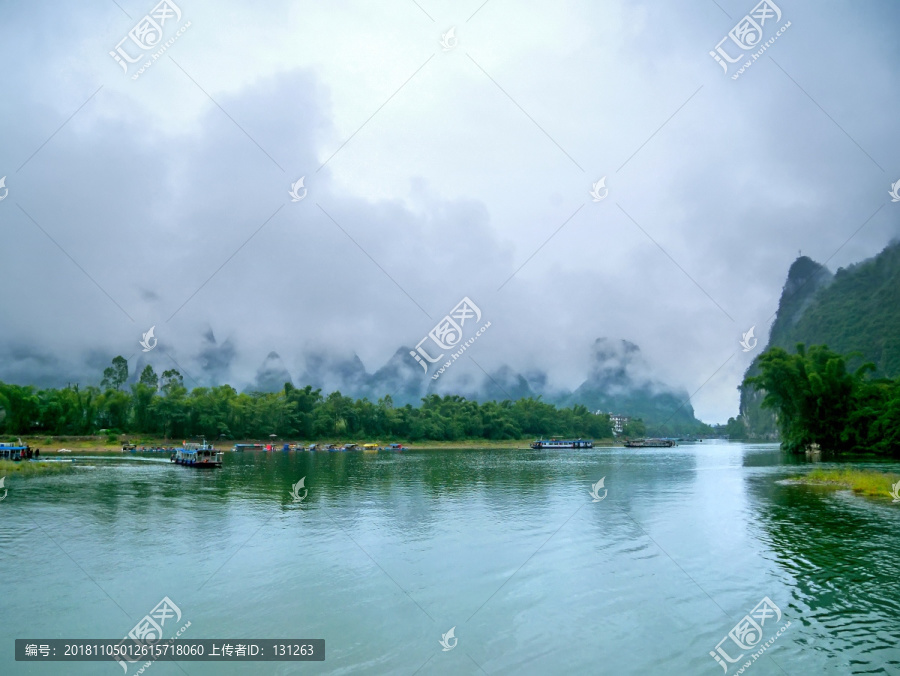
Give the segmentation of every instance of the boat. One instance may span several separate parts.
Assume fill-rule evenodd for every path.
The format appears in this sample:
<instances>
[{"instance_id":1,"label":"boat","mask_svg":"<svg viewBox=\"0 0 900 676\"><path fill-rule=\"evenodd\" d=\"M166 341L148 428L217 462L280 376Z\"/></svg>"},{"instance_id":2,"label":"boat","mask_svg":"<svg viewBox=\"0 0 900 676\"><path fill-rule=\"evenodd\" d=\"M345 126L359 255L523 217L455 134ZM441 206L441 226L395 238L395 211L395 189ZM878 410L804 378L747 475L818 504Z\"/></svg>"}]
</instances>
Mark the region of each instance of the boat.
<instances>
[{"instance_id":1,"label":"boat","mask_svg":"<svg viewBox=\"0 0 900 676\"><path fill-rule=\"evenodd\" d=\"M218 451L204 440L202 444L192 443L185 443L182 448L176 450L172 455L170 459L172 463L199 468L216 468L222 466L223 458L223 453Z\"/></svg>"},{"instance_id":2,"label":"boat","mask_svg":"<svg viewBox=\"0 0 900 676\"><path fill-rule=\"evenodd\" d=\"M231 450L235 452L252 451L266 451L264 444L235 444Z\"/></svg>"},{"instance_id":3,"label":"boat","mask_svg":"<svg viewBox=\"0 0 900 676\"><path fill-rule=\"evenodd\" d=\"M631 448L669 447L673 447L676 446L676 442L671 439L649 438L645 439L626 440L623 446Z\"/></svg>"},{"instance_id":4,"label":"boat","mask_svg":"<svg viewBox=\"0 0 900 676\"><path fill-rule=\"evenodd\" d=\"M542 449L546 450L557 449L570 449L593 448L593 440L587 440L579 439L569 440L553 439L547 440L540 439L532 442L531 449Z\"/></svg>"},{"instance_id":5,"label":"boat","mask_svg":"<svg viewBox=\"0 0 900 676\"><path fill-rule=\"evenodd\" d=\"M360 450L360 449L357 444L349 443L343 445L340 450L343 451L356 451Z\"/></svg>"},{"instance_id":6,"label":"boat","mask_svg":"<svg viewBox=\"0 0 900 676\"><path fill-rule=\"evenodd\" d=\"M319 450L320 450L320 448L318 444L313 443L313 444L308 445L310 446L305 450L312 452Z\"/></svg>"},{"instance_id":7,"label":"boat","mask_svg":"<svg viewBox=\"0 0 900 676\"><path fill-rule=\"evenodd\" d=\"M396 443L392 443L380 450L389 451L402 451L406 449L402 444Z\"/></svg>"},{"instance_id":8,"label":"boat","mask_svg":"<svg viewBox=\"0 0 900 676\"><path fill-rule=\"evenodd\" d=\"M377 444L373 443L367 443L362 446L363 452L376 452L381 449Z\"/></svg>"},{"instance_id":9,"label":"boat","mask_svg":"<svg viewBox=\"0 0 900 676\"><path fill-rule=\"evenodd\" d=\"M0 444L0 459L16 461L22 460L27 456L28 446L24 445L4 444Z\"/></svg>"},{"instance_id":10,"label":"boat","mask_svg":"<svg viewBox=\"0 0 900 676\"><path fill-rule=\"evenodd\" d=\"M342 448L338 448L336 445L332 444L327 444L324 448L319 450L331 451L329 452L335 452L343 450Z\"/></svg>"}]
</instances>

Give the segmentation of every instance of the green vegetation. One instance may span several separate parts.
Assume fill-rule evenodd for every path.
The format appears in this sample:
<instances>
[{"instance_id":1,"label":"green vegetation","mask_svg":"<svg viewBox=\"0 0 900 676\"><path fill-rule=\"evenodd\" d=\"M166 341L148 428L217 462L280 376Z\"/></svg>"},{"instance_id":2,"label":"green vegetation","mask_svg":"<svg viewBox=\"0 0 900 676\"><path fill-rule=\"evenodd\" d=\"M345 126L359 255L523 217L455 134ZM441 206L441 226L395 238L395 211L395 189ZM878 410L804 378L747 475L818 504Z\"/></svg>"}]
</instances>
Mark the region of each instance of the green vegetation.
<instances>
[{"instance_id":1,"label":"green vegetation","mask_svg":"<svg viewBox=\"0 0 900 676\"><path fill-rule=\"evenodd\" d=\"M803 476L795 477L794 480L804 484L830 487L836 489L851 488L854 492L873 497L892 497L893 486L900 482L900 475L891 474L868 470L842 469L817 469Z\"/></svg>"},{"instance_id":2,"label":"green vegetation","mask_svg":"<svg viewBox=\"0 0 900 676\"><path fill-rule=\"evenodd\" d=\"M867 375L876 368L870 363L863 364L853 373L848 372L845 357L822 346L811 346L808 351L803 344L799 344L795 355L777 347L768 350L758 358L760 375L746 378L744 384L764 393L761 407L775 411L783 449L799 453L815 446L827 452L853 451L886 454L900 452L900 379L872 379Z\"/></svg>"},{"instance_id":3,"label":"green vegetation","mask_svg":"<svg viewBox=\"0 0 900 676\"><path fill-rule=\"evenodd\" d=\"M119 355L103 373L102 389L95 387L36 390L32 387L0 383L0 413L0 434L90 435L102 430L108 441L123 433L178 439L201 436L211 439L262 439L274 434L283 439L365 438L452 441L471 439L507 440L554 435L600 439L612 437L609 415L596 415L580 404L563 409L532 398L480 404L462 397L430 395L422 399L421 406L394 407L390 395L373 402L367 399L355 400L334 392L325 397L309 386L299 389L287 382L280 393L238 393L228 385L187 390L177 370L167 370L159 378L149 365L129 391L122 389L128 375L127 361Z\"/></svg>"},{"instance_id":4,"label":"green vegetation","mask_svg":"<svg viewBox=\"0 0 900 676\"><path fill-rule=\"evenodd\" d=\"M50 473L55 473L67 471L71 469L74 464L65 462L44 462L0 460L0 476L12 475L23 476L31 476Z\"/></svg>"},{"instance_id":5,"label":"green vegetation","mask_svg":"<svg viewBox=\"0 0 900 676\"><path fill-rule=\"evenodd\" d=\"M781 297L776 318L771 329L768 346L791 350L796 343L813 344L826 344L839 353L858 356L848 358L849 368L856 368L865 361L874 364L874 375L886 378L900 378L900 342L896 338L900 333L900 243L894 243L872 258L832 274L821 265L804 256L797 259L791 266ZM740 418L736 421L745 427L744 433L735 436L762 438L775 434L776 424L771 412L761 408L763 394L746 385L741 388ZM745 374L751 378L760 375L758 357Z\"/></svg>"}]
</instances>

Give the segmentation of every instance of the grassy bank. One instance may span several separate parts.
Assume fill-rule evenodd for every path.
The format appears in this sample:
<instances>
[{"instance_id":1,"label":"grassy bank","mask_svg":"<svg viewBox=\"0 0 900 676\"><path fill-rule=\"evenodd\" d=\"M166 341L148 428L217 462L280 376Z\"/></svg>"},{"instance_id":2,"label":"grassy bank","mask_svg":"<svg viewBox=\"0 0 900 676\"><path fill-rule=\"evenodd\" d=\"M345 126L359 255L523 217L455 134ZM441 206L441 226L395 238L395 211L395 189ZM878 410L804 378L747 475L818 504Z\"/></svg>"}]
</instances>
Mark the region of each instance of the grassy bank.
<instances>
[{"instance_id":1,"label":"grassy bank","mask_svg":"<svg viewBox=\"0 0 900 676\"><path fill-rule=\"evenodd\" d=\"M389 443L400 443L415 450L460 449L486 449L509 450L530 448L533 437L516 440L497 440L475 439L448 441L421 440L412 442L401 439L373 439L355 438L309 440L285 439L269 440L210 440L218 449L229 450L237 443L272 443L279 451L284 443L297 443L304 446L314 443L324 444L331 443L339 444L348 443L378 443L383 446ZM43 437L23 437L23 442L34 448L40 448L42 456L51 454L55 456L58 449L65 448L80 454L121 452L122 441L111 442L105 437ZM133 437L129 440L138 447L180 447L182 440L176 440L147 437ZM594 440L595 447L608 447L622 444L611 439ZM190 439L187 441L200 441L197 439ZM65 457L65 453L58 456Z\"/></svg>"},{"instance_id":2,"label":"grassy bank","mask_svg":"<svg viewBox=\"0 0 900 676\"><path fill-rule=\"evenodd\" d=\"M17 462L6 460L0 460L0 476L8 476L12 475L22 477L64 472L72 469L74 463L60 462L39 462L23 461Z\"/></svg>"},{"instance_id":3,"label":"grassy bank","mask_svg":"<svg viewBox=\"0 0 900 676\"><path fill-rule=\"evenodd\" d=\"M847 469L816 469L805 475L793 478L798 482L809 485L823 486L838 489L850 489L857 493L870 497L891 497L892 491L892 485L900 481L900 475L871 470Z\"/></svg>"}]
</instances>

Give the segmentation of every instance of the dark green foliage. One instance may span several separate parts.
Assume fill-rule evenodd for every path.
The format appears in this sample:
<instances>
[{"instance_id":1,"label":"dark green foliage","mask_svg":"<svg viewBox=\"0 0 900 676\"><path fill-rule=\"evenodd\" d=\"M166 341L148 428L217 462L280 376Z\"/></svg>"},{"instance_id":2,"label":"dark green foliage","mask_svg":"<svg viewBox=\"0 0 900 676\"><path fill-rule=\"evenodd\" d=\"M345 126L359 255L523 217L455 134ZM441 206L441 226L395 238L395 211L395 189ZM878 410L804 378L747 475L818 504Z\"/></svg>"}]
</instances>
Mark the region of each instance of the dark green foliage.
<instances>
[{"instance_id":1,"label":"dark green foliage","mask_svg":"<svg viewBox=\"0 0 900 676\"><path fill-rule=\"evenodd\" d=\"M769 346L790 350L798 343L828 345L837 352L848 355L848 368L856 368L865 361L874 363L876 375L889 378L900 377L900 243L894 243L871 259L838 271L833 276L824 267L806 257L798 258L791 267L779 304L778 313L770 331ZM741 390L741 417L751 437L764 437L774 431L774 421L771 415L760 408L763 394L745 386ZM751 378L759 375L760 358L757 358L745 374ZM852 358L849 353L859 353Z\"/></svg>"},{"instance_id":2,"label":"dark green foliage","mask_svg":"<svg viewBox=\"0 0 900 676\"><path fill-rule=\"evenodd\" d=\"M272 433L281 438L334 440L345 439L460 440L477 438L503 440L552 435L600 439L613 436L608 415L595 415L582 405L562 409L534 398L479 404L459 396L429 395L417 409L409 405L396 409L389 395L374 403L366 399L354 400L335 391L323 398L321 391L308 386L301 389L286 382L282 391L274 393L238 393L228 385L187 391L177 370L166 370L159 380L151 367L144 368L139 382L131 386L131 393L121 389L120 375L127 374L127 364L115 364L104 373L104 392L95 387L38 390L0 382L0 405L7 414L0 421L0 432L10 434L87 435L103 429L162 436L176 439L199 436L211 439L267 439Z\"/></svg>"},{"instance_id":3,"label":"dark green foliage","mask_svg":"<svg viewBox=\"0 0 900 676\"><path fill-rule=\"evenodd\" d=\"M868 374L876 369L874 364L865 363L852 373L847 370L847 357L830 350L827 346L812 346L808 350L800 343L794 355L779 347L770 348L758 358L759 375L746 378L743 384L765 393L761 407L775 411L783 448L795 452L801 452L816 445L824 451L835 452L854 451L882 453L897 453L900 449L900 379L870 379Z\"/></svg>"}]
</instances>

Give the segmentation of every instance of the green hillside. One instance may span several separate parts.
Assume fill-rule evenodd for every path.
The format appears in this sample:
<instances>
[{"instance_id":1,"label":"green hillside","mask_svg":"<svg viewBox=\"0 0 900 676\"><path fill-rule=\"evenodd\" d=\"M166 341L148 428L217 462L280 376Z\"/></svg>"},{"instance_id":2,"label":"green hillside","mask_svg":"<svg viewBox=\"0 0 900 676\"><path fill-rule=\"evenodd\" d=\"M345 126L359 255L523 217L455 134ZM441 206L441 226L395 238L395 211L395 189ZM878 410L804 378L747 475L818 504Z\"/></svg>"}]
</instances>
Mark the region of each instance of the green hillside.
<instances>
[{"instance_id":1,"label":"green hillside","mask_svg":"<svg viewBox=\"0 0 900 676\"><path fill-rule=\"evenodd\" d=\"M893 378L900 376L900 241L890 245L875 257L838 271L833 275L822 266L807 257L800 257L791 265L769 338L768 347L779 347L792 352L798 342L808 345L825 344L834 351L844 354L858 352L862 356L850 361L850 366L855 367L865 361L875 363L877 376ZM763 394L742 386L740 419L751 438L771 437L776 432L772 412L759 409ZM759 375L758 356L747 371L746 376Z\"/></svg>"}]
</instances>

